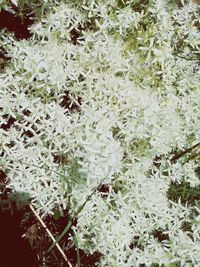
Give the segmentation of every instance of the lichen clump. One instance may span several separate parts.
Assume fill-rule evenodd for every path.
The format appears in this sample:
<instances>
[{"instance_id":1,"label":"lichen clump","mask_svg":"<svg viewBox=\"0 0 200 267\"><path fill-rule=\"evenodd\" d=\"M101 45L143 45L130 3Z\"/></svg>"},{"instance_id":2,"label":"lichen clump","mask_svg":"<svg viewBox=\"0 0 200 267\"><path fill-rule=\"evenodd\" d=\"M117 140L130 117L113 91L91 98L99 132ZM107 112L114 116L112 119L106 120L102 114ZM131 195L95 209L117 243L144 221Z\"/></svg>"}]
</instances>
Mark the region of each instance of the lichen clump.
<instances>
[{"instance_id":1,"label":"lichen clump","mask_svg":"<svg viewBox=\"0 0 200 267\"><path fill-rule=\"evenodd\" d=\"M69 209L71 215L77 214L77 224L74 228L80 248L90 253L97 251L102 254L100 266L105 267L166 266L198 266L200 262L200 202L196 200L189 204L175 198L170 198L172 185L186 183L192 188L198 187L200 183L198 170L199 162L199 151L200 131L200 10L198 4L190 1L178 3L172 0L99 0L81 0L67 1L44 1L45 12L30 28L33 37L26 40L17 41L11 32L0 35L0 44L9 56L9 62L0 74L0 139L1 167L7 176L9 187L19 192L30 193L34 207L43 215L52 214L55 209ZM76 213L96 186L97 188L87 202L83 209ZM194 146L196 147L179 157L174 155ZM106 191L102 192L97 186L103 182ZM186 224L191 226L189 230L184 229Z\"/></svg>"}]
</instances>

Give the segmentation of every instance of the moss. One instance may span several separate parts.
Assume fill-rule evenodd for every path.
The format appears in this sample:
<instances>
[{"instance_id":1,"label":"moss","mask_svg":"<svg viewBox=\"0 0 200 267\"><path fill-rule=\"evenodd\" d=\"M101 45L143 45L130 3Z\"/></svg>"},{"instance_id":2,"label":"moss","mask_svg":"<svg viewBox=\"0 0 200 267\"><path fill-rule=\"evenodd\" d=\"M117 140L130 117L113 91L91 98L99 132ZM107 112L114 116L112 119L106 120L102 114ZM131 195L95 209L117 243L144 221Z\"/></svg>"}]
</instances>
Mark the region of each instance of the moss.
<instances>
[{"instance_id":1,"label":"moss","mask_svg":"<svg viewBox=\"0 0 200 267\"><path fill-rule=\"evenodd\" d=\"M177 203L180 198L182 204L186 204L187 203L190 205L195 205L195 202L200 201L200 186L195 187L191 187L189 183L184 181L183 182L179 184L175 182L172 182L167 193L168 194L168 198L173 201Z\"/></svg>"}]
</instances>

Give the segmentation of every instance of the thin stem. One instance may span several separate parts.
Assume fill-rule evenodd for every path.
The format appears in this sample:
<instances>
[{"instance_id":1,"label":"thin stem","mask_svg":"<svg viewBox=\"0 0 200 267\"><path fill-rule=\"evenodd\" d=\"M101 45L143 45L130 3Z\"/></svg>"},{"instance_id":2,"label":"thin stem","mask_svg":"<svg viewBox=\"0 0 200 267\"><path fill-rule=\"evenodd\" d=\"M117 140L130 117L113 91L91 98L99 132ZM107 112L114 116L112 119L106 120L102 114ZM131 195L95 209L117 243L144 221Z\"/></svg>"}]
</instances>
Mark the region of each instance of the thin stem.
<instances>
[{"instance_id":1,"label":"thin stem","mask_svg":"<svg viewBox=\"0 0 200 267\"><path fill-rule=\"evenodd\" d=\"M194 56L194 58L190 58L177 54L174 55L176 56L183 59L188 60L188 61L195 60L199 61L200 59L199 58L195 58Z\"/></svg>"},{"instance_id":2,"label":"thin stem","mask_svg":"<svg viewBox=\"0 0 200 267\"><path fill-rule=\"evenodd\" d=\"M15 161L24 165L31 166L38 168L41 168L41 166L35 164L29 163L24 162L19 160L15 160ZM56 171L52 168L49 167L49 170L60 176L62 176L64 175Z\"/></svg>"},{"instance_id":3,"label":"thin stem","mask_svg":"<svg viewBox=\"0 0 200 267\"><path fill-rule=\"evenodd\" d=\"M66 261L69 267L73 267L67 258L65 254L58 243L56 241L54 237L50 231L47 227L46 225L41 218L37 213L31 204L29 204L29 207L40 223L46 231L49 236L51 239L55 244L55 245L65 261Z\"/></svg>"},{"instance_id":4,"label":"thin stem","mask_svg":"<svg viewBox=\"0 0 200 267\"><path fill-rule=\"evenodd\" d=\"M87 197L85 201L78 209L72 218L68 223L67 225L62 232L55 241L50 247L47 251L48 252L50 252L53 248L63 237L68 231L71 227L73 222L77 216L82 210L86 204L90 199L92 196L101 185L104 181L106 178L105 176L97 186L93 188L92 193Z\"/></svg>"},{"instance_id":5,"label":"thin stem","mask_svg":"<svg viewBox=\"0 0 200 267\"><path fill-rule=\"evenodd\" d=\"M172 163L174 163L180 158L186 154L191 152L191 151L199 146L200 146L200 142L195 145L191 147L184 150L184 151L177 154L172 157L171 162Z\"/></svg>"}]
</instances>

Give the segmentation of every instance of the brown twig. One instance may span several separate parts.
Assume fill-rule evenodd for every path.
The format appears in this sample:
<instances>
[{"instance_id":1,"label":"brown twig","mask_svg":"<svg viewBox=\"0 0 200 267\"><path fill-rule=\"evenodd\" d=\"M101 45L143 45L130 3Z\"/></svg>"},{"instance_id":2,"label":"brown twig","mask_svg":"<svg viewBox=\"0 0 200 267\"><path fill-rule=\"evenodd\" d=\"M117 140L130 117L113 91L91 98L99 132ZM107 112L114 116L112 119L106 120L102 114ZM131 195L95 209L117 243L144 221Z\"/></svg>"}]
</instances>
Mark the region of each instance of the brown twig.
<instances>
[{"instance_id":1,"label":"brown twig","mask_svg":"<svg viewBox=\"0 0 200 267\"><path fill-rule=\"evenodd\" d=\"M191 147L184 150L184 151L174 155L171 160L171 163L174 163L180 158L186 154L191 152L193 150L199 146L200 146L200 142Z\"/></svg>"}]
</instances>

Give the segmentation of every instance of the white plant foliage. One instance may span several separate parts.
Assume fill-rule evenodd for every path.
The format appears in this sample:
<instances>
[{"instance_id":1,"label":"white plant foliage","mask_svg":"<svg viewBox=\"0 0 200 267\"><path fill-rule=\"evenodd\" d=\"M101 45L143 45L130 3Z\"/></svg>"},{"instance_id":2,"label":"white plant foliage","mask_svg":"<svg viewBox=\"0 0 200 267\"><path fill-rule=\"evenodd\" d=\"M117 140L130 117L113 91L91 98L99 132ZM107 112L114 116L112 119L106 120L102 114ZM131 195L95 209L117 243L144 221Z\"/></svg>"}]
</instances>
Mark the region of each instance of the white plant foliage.
<instances>
[{"instance_id":1,"label":"white plant foliage","mask_svg":"<svg viewBox=\"0 0 200 267\"><path fill-rule=\"evenodd\" d=\"M200 142L200 71L199 67L200 41L200 12L197 4L190 2L179 8L170 1L156 0L147 1L125 0L93 1L63 1L54 7L31 28L33 35L29 40L16 41L13 36L8 34L0 38L1 43L11 59L9 64L0 75L0 124L6 126L10 117L15 122L8 128L0 127L0 139L1 167L5 172L9 181L9 186L15 190L29 193L33 204L42 215L52 214L55 208L64 209L69 208L72 216L78 209L101 181L110 189L104 194L97 189L77 216L77 225L74 229L80 247L90 253L98 251L103 255L99 266L121 267L150 266L198 266L200 262L200 218L198 205L191 207L179 199L177 203L169 199L168 192L171 183L188 182L192 188L200 185L200 181L196 171L199 166L198 157L193 160L187 160L187 154L173 162L174 151L182 151ZM63 96L67 93L70 102L67 108L62 105ZM156 230L168 237L160 242L155 234ZM184 231L183 224L191 223L191 232ZM65 158L64 163L55 160L56 157ZM195 208L195 217L190 217ZM156 158L160 163L154 163ZM76 109L71 108L76 104Z\"/></svg>"}]
</instances>

